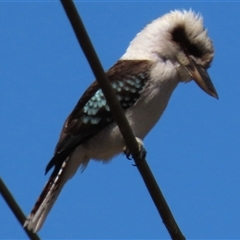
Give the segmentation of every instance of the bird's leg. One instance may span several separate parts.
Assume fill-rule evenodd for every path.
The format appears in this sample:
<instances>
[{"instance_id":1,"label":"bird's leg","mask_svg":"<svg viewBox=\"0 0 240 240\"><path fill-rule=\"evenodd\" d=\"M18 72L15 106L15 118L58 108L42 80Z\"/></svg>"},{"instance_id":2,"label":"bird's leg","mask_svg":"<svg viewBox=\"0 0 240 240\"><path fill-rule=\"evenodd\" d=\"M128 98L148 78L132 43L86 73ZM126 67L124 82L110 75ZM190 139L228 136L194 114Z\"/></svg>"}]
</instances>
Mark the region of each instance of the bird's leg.
<instances>
[{"instance_id":1,"label":"bird's leg","mask_svg":"<svg viewBox=\"0 0 240 240\"><path fill-rule=\"evenodd\" d=\"M138 158L140 159L144 159L146 155L147 152L146 151L144 147L144 145L141 139L136 137L136 140L138 144L139 154ZM126 156L128 160L132 160L132 157L130 152L128 148L125 146L123 149L123 151ZM136 164L133 164L133 166L136 166Z\"/></svg>"}]
</instances>

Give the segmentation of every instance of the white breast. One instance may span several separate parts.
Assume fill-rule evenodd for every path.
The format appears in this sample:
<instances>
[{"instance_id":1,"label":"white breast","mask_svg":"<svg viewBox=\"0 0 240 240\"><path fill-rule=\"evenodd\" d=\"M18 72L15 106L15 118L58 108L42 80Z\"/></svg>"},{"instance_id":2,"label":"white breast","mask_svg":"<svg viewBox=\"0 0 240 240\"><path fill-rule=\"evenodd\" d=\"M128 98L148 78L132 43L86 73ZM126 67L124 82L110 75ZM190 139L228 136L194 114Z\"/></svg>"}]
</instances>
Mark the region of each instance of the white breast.
<instances>
[{"instance_id":1,"label":"white breast","mask_svg":"<svg viewBox=\"0 0 240 240\"><path fill-rule=\"evenodd\" d=\"M168 66L169 63L160 62L154 66L151 72L151 81L148 82L146 87L141 94L140 99L136 102L134 106L130 107L126 112L126 116L129 122L136 137L143 139L148 133L160 118L166 107L170 97L173 91L177 85L179 81L177 77L176 71L176 67L171 64ZM125 145L117 125L114 123L104 129L95 136L81 146L80 147L84 149L89 158L101 160L108 160L120 153L121 153L124 146Z\"/></svg>"}]
</instances>

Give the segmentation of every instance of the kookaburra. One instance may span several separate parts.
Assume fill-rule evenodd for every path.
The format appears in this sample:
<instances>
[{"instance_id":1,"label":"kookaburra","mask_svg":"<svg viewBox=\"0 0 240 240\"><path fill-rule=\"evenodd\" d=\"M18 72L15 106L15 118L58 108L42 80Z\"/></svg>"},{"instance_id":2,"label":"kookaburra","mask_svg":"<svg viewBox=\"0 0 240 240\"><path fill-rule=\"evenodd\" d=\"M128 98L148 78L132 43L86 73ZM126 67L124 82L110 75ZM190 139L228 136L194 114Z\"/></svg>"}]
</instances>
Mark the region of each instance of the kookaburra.
<instances>
[{"instance_id":1,"label":"kookaburra","mask_svg":"<svg viewBox=\"0 0 240 240\"><path fill-rule=\"evenodd\" d=\"M142 141L160 118L165 109L173 91L179 83L194 80L200 88L213 97L219 98L207 72L213 59L214 53L213 45L203 25L202 17L192 11L183 11L175 10L153 21L136 35L123 55L106 73L109 80L123 109L138 142ZM103 93L97 81L94 81L84 93L65 122L53 156L46 168L46 174L50 169L54 168L52 173L40 196L23 226L35 232L40 229L53 205L66 182L75 174L78 168L85 169L91 159L106 162L122 152L125 146L123 138L113 118Z\"/></svg>"}]
</instances>

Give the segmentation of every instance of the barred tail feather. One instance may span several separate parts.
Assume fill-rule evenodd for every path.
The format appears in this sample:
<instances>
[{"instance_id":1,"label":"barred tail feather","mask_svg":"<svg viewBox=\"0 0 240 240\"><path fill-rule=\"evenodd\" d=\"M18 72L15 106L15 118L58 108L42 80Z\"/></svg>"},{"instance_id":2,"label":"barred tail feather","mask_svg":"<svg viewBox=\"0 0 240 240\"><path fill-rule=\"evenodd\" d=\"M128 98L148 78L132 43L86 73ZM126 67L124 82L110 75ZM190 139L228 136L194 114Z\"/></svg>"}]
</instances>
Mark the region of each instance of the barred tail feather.
<instances>
[{"instance_id":1,"label":"barred tail feather","mask_svg":"<svg viewBox=\"0 0 240 240\"><path fill-rule=\"evenodd\" d=\"M55 202L63 187L67 180L65 177L63 179L63 173L64 173L68 158L63 163L59 171L55 175L55 170L53 173L44 188L41 194L33 208L31 212L27 218L23 226L28 228L27 229L32 231L35 232L39 231L45 220L49 212L53 206Z\"/></svg>"},{"instance_id":2,"label":"barred tail feather","mask_svg":"<svg viewBox=\"0 0 240 240\"><path fill-rule=\"evenodd\" d=\"M24 227L31 231L35 232L39 231L43 224L47 216L54 204L57 198L65 184L76 172L79 167L83 171L87 166L89 161L89 157L85 155L84 151L80 146L69 156L58 165L55 165L55 168L37 201L34 206L31 212L24 223Z\"/></svg>"}]
</instances>

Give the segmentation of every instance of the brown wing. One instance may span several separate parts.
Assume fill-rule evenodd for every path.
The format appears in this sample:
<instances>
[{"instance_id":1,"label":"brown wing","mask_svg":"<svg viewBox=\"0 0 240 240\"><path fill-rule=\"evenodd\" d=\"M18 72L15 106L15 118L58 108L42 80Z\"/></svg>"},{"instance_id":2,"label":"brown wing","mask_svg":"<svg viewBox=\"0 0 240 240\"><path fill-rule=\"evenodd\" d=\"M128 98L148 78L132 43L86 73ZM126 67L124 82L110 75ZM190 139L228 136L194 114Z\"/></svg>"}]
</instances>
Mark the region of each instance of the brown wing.
<instances>
[{"instance_id":1,"label":"brown wing","mask_svg":"<svg viewBox=\"0 0 240 240\"><path fill-rule=\"evenodd\" d=\"M74 109L65 122L60 137L59 141L56 147L54 156L46 167L46 173L54 166L60 165L69 154L80 144L95 135L105 127L114 121L108 105L101 89L97 81L94 81L84 93L78 102ZM151 62L144 60L136 61L127 60L123 61L118 61L113 67L108 70L106 74L116 92L117 97L120 102L124 110L132 106L138 99L144 86L145 86L149 78L149 70L151 66Z\"/></svg>"}]
</instances>

